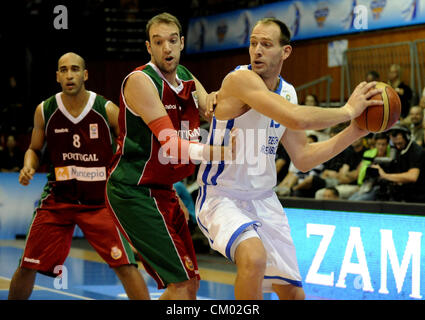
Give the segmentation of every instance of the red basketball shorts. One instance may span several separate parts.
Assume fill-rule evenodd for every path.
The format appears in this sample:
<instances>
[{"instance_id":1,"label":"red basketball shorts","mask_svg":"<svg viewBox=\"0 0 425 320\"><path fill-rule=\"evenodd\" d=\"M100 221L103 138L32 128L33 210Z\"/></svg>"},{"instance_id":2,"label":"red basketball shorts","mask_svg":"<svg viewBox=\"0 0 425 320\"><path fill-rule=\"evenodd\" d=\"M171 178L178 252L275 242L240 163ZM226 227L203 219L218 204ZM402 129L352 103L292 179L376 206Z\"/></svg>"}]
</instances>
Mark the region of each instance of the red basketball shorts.
<instances>
[{"instance_id":1,"label":"red basketball shorts","mask_svg":"<svg viewBox=\"0 0 425 320\"><path fill-rule=\"evenodd\" d=\"M133 253L127 241L121 235L114 223L110 213L106 207L102 206L97 206L63 203L59 203L55 201L52 195L49 195L35 211L27 236L26 243L23 255L19 266L27 268L34 269L51 276L55 276L53 272L56 266L63 264L69 253L75 226L78 225L88 241L97 252L110 267L117 267L123 265L136 264Z\"/></svg>"}]
</instances>

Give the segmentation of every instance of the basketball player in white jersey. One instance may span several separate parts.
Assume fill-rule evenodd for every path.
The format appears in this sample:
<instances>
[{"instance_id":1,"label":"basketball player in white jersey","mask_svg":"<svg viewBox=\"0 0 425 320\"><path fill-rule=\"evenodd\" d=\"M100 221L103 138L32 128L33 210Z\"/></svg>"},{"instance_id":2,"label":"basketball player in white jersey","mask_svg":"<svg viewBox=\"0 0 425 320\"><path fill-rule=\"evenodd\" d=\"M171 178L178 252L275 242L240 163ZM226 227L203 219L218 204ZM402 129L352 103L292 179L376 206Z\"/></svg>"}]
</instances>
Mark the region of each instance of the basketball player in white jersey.
<instances>
[{"instance_id":1,"label":"basketball player in white jersey","mask_svg":"<svg viewBox=\"0 0 425 320\"><path fill-rule=\"evenodd\" d=\"M295 166L300 170L307 171L338 154L359 138L367 134L352 121L349 127L328 141L308 144L304 129L321 129L354 119L368 106L383 102L367 100L381 91L374 89L375 83L359 84L344 107L331 109L296 105L297 100L294 88L280 77L283 61L291 55L290 34L285 24L275 18L266 18L257 22L251 34L249 50L251 65L239 67L226 76L217 95L217 102L207 143L218 145L226 145L230 129L238 127L237 158L232 164L216 163L202 163L198 175L200 190L196 206L197 220L200 228L209 240L211 247L236 263L235 299L261 299L263 292L276 292L280 299L304 299L305 295L287 219L283 209L273 189L276 183L275 154L279 141L283 144Z\"/></svg>"}]
</instances>

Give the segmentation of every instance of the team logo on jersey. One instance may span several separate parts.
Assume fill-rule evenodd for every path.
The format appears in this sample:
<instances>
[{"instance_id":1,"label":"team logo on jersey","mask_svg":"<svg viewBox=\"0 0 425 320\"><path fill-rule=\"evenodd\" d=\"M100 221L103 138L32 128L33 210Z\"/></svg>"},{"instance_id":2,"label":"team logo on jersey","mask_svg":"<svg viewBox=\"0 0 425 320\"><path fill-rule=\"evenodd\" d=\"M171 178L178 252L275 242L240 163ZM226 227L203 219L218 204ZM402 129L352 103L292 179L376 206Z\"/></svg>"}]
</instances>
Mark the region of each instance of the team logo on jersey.
<instances>
[{"instance_id":1,"label":"team logo on jersey","mask_svg":"<svg viewBox=\"0 0 425 320\"><path fill-rule=\"evenodd\" d=\"M98 131L98 124L96 123L92 124L91 123L89 129L90 131L90 139L97 139L99 138Z\"/></svg>"},{"instance_id":2,"label":"team logo on jersey","mask_svg":"<svg viewBox=\"0 0 425 320\"><path fill-rule=\"evenodd\" d=\"M115 260L117 260L121 258L122 256L122 251L116 246L115 246L111 248L111 257Z\"/></svg>"},{"instance_id":3,"label":"team logo on jersey","mask_svg":"<svg viewBox=\"0 0 425 320\"><path fill-rule=\"evenodd\" d=\"M54 129L54 132L57 133L67 133L69 132L68 128L61 128L59 129Z\"/></svg>"},{"instance_id":4,"label":"team logo on jersey","mask_svg":"<svg viewBox=\"0 0 425 320\"><path fill-rule=\"evenodd\" d=\"M186 268L191 271L193 271L194 270L194 266L192 261L189 256L185 255L184 257L185 263Z\"/></svg>"},{"instance_id":5,"label":"team logo on jersey","mask_svg":"<svg viewBox=\"0 0 425 320\"><path fill-rule=\"evenodd\" d=\"M63 181L70 180L69 167L57 167L55 168L55 172L56 180L59 181Z\"/></svg>"},{"instance_id":6,"label":"team logo on jersey","mask_svg":"<svg viewBox=\"0 0 425 320\"><path fill-rule=\"evenodd\" d=\"M197 109L199 108L198 103L198 96L196 91L192 91L191 93L194 101L195 103L195 105Z\"/></svg>"},{"instance_id":7,"label":"team logo on jersey","mask_svg":"<svg viewBox=\"0 0 425 320\"><path fill-rule=\"evenodd\" d=\"M24 261L27 262L36 264L40 264L40 260L26 257L24 257Z\"/></svg>"},{"instance_id":8,"label":"team logo on jersey","mask_svg":"<svg viewBox=\"0 0 425 320\"><path fill-rule=\"evenodd\" d=\"M89 167L89 168L73 166L66 166L64 167L55 167L55 171L56 181L63 181L75 179L75 180L92 182L97 181L106 181L106 167Z\"/></svg>"},{"instance_id":9,"label":"team logo on jersey","mask_svg":"<svg viewBox=\"0 0 425 320\"><path fill-rule=\"evenodd\" d=\"M173 104L174 105L168 104L164 105L165 109L168 110L175 110L177 109L177 105Z\"/></svg>"}]
</instances>

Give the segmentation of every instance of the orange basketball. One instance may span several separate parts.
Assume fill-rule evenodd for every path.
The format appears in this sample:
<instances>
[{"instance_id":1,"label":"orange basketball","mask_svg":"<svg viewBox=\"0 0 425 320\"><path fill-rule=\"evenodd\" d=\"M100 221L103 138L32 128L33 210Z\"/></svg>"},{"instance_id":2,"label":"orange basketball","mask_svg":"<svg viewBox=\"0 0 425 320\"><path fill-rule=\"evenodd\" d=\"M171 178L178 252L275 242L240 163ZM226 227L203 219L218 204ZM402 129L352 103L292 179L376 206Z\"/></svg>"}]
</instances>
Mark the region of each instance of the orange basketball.
<instances>
[{"instance_id":1,"label":"orange basketball","mask_svg":"<svg viewBox=\"0 0 425 320\"><path fill-rule=\"evenodd\" d=\"M377 89L382 89L382 92L370 98L372 100L384 100L384 105L373 105L366 108L360 116L358 116L355 120L359 127L370 132L382 132L391 128L399 119L401 111L401 101L396 91L388 84L379 81L376 86Z\"/></svg>"}]
</instances>

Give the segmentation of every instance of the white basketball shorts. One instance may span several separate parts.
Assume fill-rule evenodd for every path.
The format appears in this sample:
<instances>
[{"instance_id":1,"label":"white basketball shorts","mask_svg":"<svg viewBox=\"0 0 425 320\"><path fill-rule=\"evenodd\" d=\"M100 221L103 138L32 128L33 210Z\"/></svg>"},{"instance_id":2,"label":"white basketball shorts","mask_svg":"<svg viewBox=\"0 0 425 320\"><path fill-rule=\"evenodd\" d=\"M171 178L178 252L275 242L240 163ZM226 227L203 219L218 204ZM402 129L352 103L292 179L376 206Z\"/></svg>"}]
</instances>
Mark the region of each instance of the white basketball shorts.
<instances>
[{"instance_id":1,"label":"white basketball shorts","mask_svg":"<svg viewBox=\"0 0 425 320\"><path fill-rule=\"evenodd\" d=\"M263 292L271 292L272 284L291 284L302 288L302 283L297 261L295 247L290 234L290 229L286 215L278 198L272 190L264 192L243 192L231 190L226 190L221 187L206 185L200 187L196 205L196 216L199 227L203 233L209 240L211 248L219 252L230 260L234 261L234 253L239 243L251 237L257 237L261 239L267 253L267 263L263 286Z\"/></svg>"}]
</instances>

